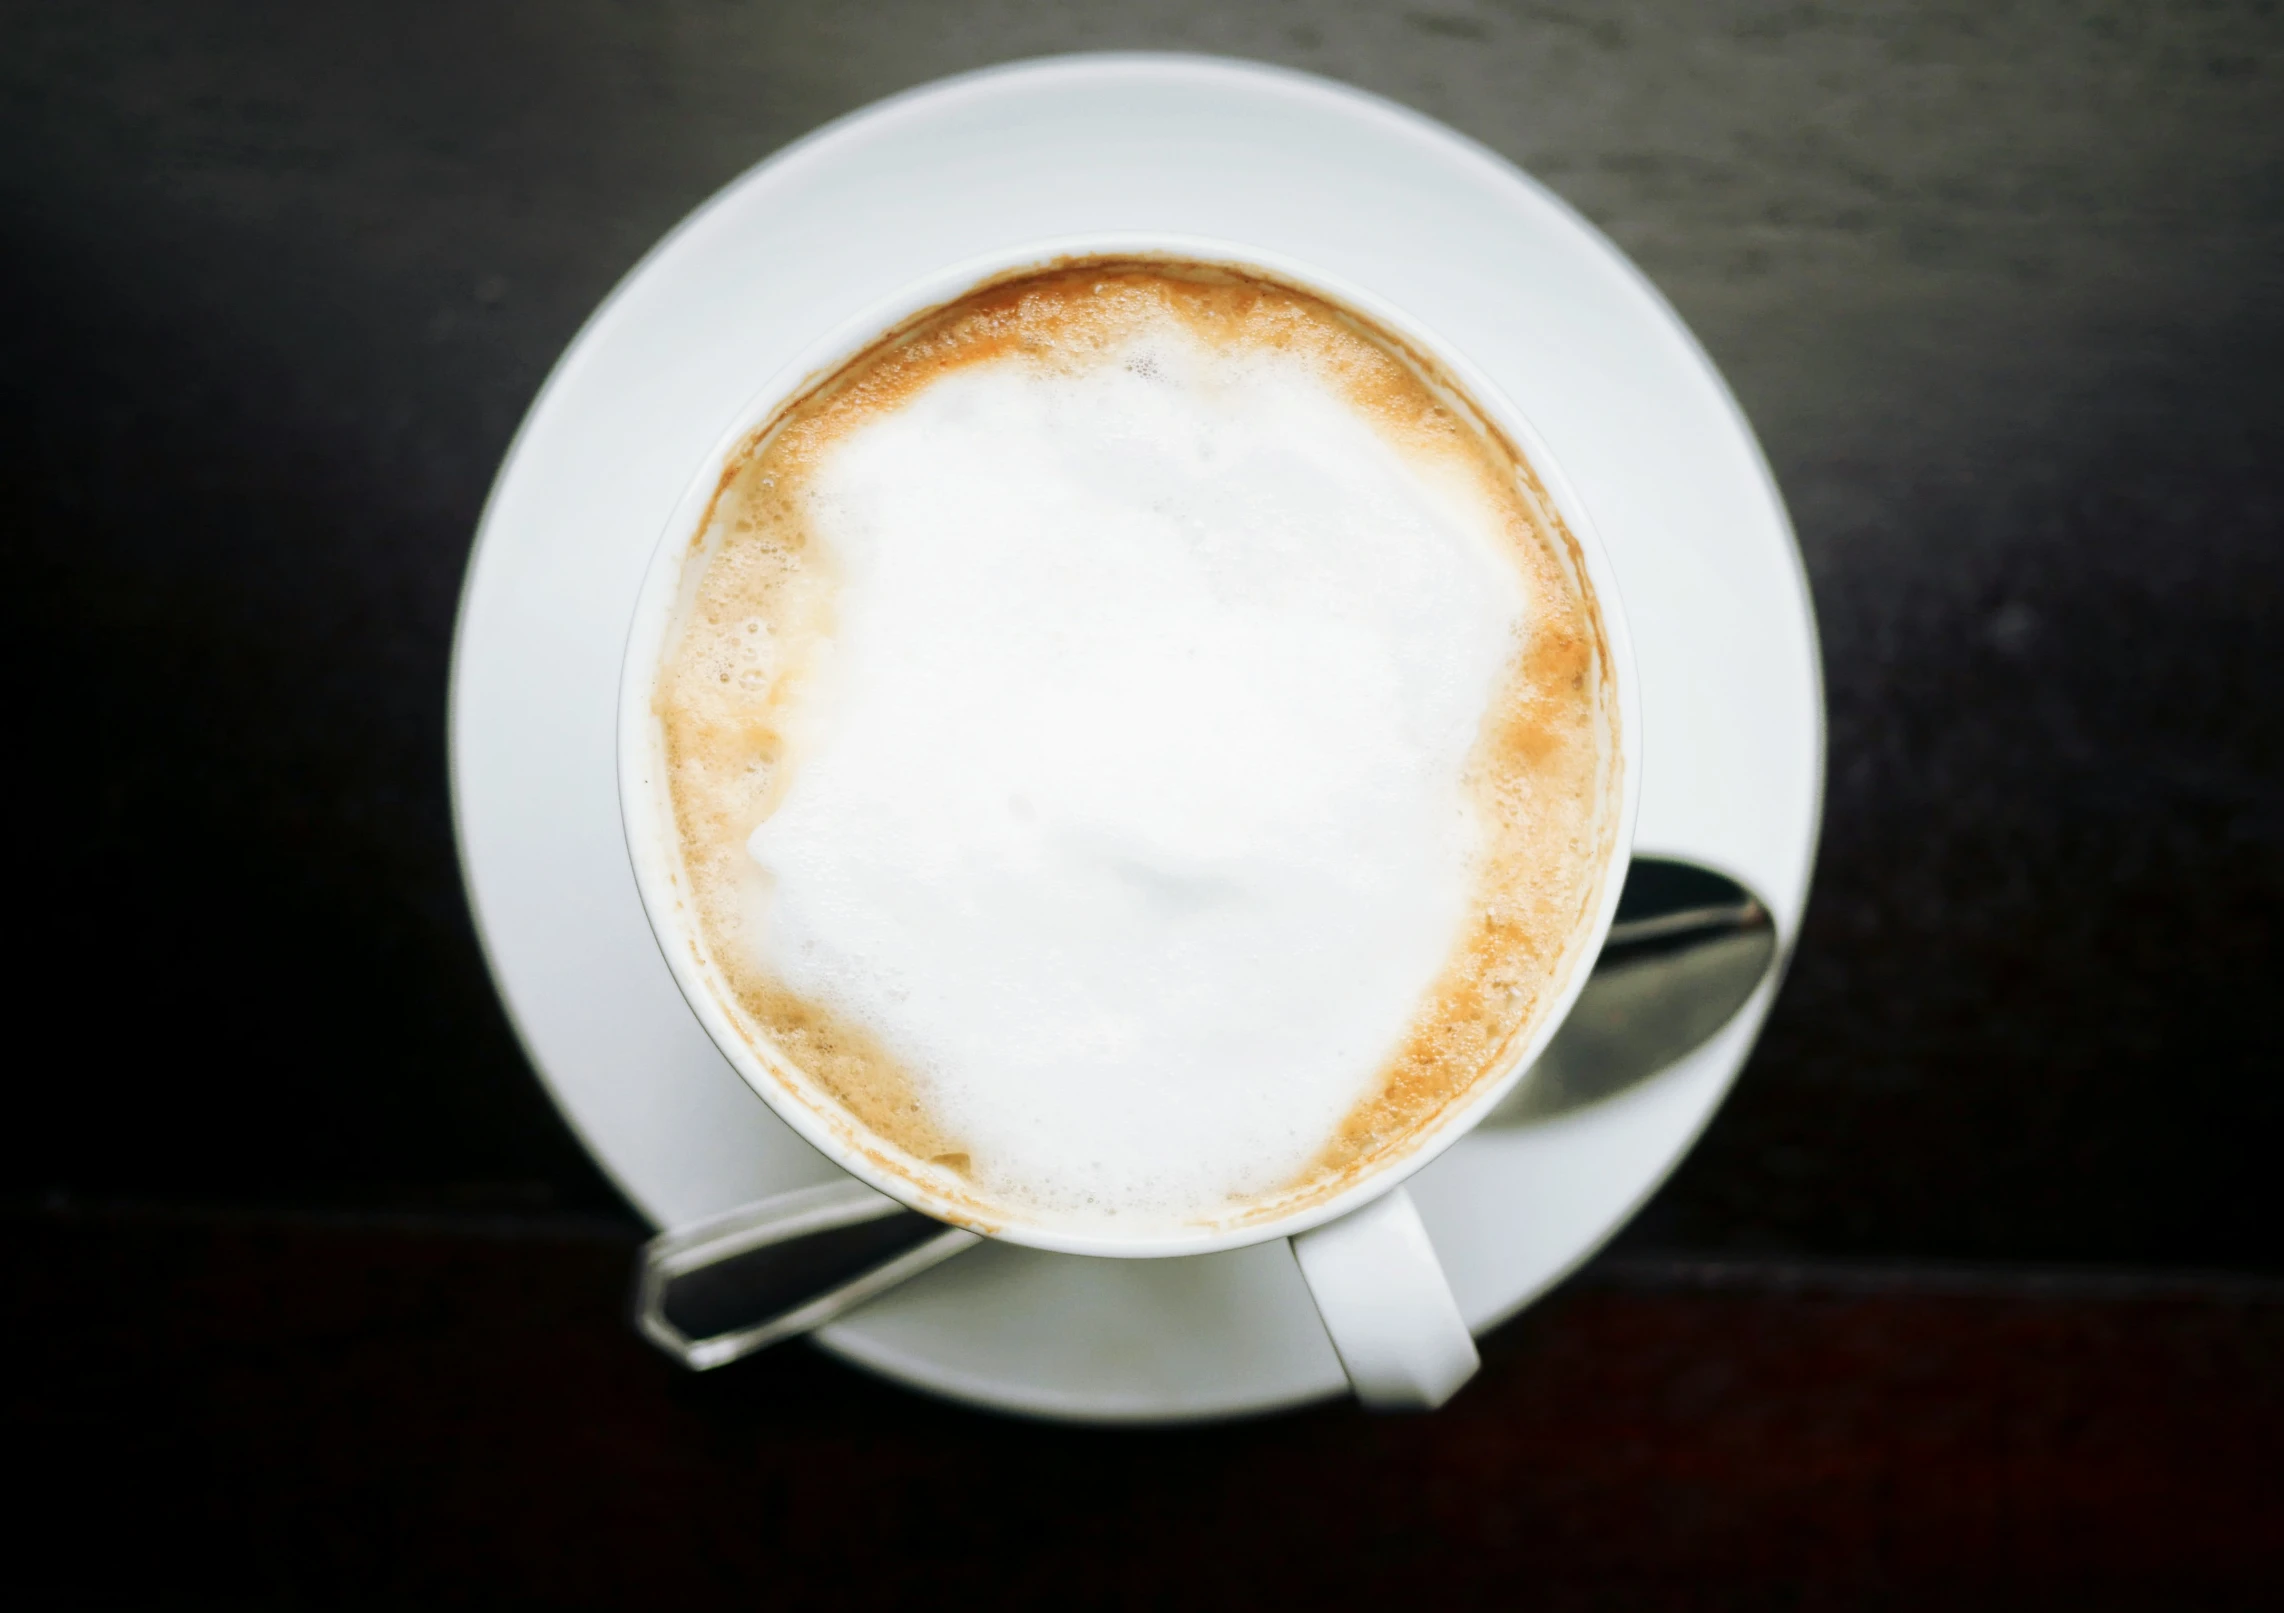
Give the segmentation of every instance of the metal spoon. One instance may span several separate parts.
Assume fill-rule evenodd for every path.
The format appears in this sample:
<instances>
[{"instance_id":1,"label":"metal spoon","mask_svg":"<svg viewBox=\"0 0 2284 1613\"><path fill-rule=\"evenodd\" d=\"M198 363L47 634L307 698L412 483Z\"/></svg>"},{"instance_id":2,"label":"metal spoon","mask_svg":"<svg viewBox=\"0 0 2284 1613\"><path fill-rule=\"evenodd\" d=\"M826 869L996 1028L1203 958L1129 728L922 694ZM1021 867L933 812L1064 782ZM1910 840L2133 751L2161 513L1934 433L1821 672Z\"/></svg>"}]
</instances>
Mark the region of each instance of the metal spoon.
<instances>
[{"instance_id":1,"label":"metal spoon","mask_svg":"<svg viewBox=\"0 0 2284 1613\"><path fill-rule=\"evenodd\" d=\"M693 1371L712 1369L824 1324L981 1241L849 1179L760 1201L649 1240L638 1257L633 1317L640 1333ZM1491 1127L1523 1127L1607 1099L1670 1066L1728 1022L1758 986L1776 958L1776 935L1766 906L1736 881L1691 863L1636 857L1629 869L1615 920L1580 999L1534 1068L1482 1123Z\"/></svg>"},{"instance_id":2,"label":"metal spoon","mask_svg":"<svg viewBox=\"0 0 2284 1613\"><path fill-rule=\"evenodd\" d=\"M1616 917L1580 998L1532 1070L1482 1123L1494 1127L1528 1125L1614 1096L1677 1062L1726 1024L1752 995L1775 961L1778 938L1766 907L1740 883L1695 864L1638 857L1630 866Z\"/></svg>"}]
</instances>

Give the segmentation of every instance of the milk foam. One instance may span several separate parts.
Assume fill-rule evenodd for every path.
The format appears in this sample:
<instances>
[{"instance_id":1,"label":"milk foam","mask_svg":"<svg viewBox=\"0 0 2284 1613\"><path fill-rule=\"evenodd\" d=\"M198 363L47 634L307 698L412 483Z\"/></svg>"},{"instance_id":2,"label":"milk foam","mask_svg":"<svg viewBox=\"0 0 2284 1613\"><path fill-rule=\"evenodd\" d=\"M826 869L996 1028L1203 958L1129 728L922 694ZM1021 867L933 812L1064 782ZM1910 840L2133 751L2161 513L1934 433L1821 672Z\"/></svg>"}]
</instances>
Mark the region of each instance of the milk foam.
<instances>
[{"instance_id":1,"label":"milk foam","mask_svg":"<svg viewBox=\"0 0 2284 1613\"><path fill-rule=\"evenodd\" d=\"M901 1064L940 1133L956 1139L977 1192L1057 1222L1140 1228L1210 1218L1294 1178L1373 1088L1450 957L1475 897L1484 826L1463 774L1526 621L1525 583L1481 484L1432 454L1402 450L1315 365L1269 348L1219 349L1169 317L1085 364L1048 373L1012 360L956 368L833 442L806 483L804 520L832 564L832 628L786 722L781 794L746 844L756 868L736 938L788 990L865 1029Z\"/></svg>"}]
</instances>

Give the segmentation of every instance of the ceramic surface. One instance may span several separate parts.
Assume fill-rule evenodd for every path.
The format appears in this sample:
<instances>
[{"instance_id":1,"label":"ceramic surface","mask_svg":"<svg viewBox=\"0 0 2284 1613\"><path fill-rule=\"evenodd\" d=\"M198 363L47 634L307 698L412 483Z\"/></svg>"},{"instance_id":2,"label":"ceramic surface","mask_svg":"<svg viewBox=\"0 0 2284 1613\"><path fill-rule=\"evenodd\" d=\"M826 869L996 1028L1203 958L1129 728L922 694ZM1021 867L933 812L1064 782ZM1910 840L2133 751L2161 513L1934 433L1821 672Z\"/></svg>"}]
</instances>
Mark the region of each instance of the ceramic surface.
<instances>
[{"instance_id":1,"label":"ceramic surface","mask_svg":"<svg viewBox=\"0 0 2284 1613\"><path fill-rule=\"evenodd\" d=\"M1763 893L1788 944L1799 922L1818 821L1824 755L1811 606L1783 507L1751 434L1713 368L1654 290L1608 242L1528 177L1440 125L1358 91L1290 72L1197 57L1094 56L1019 64L924 87L833 124L750 171L667 237L608 299L566 353L517 434L487 507L462 602L451 705L454 805L471 898L494 977L535 1066L587 1146L642 1212L667 1227L839 1174L776 1118L713 1047L677 991L641 911L621 831L614 775L620 656L647 558L693 467L760 381L850 314L943 265L1026 239L1137 228L1235 239L1321 266L1408 311L1481 366L1539 428L1591 511L1615 567L1635 641L1645 753L1635 847L1721 867ZM1345 1381L1284 1244L1176 1260L1103 1260L986 1245L821 1333L824 1347L914 1386L996 1407L1091 1420L1171 1420L1256 1412L1343 1392ZM1512 1314L1600 1246L1686 1153L1741 1065L1774 991L1771 981L1724 1031L1684 1062L1616 1099L1530 1125L1478 1129L1410 1184L1465 1315L1479 1331Z\"/></svg>"}]
</instances>

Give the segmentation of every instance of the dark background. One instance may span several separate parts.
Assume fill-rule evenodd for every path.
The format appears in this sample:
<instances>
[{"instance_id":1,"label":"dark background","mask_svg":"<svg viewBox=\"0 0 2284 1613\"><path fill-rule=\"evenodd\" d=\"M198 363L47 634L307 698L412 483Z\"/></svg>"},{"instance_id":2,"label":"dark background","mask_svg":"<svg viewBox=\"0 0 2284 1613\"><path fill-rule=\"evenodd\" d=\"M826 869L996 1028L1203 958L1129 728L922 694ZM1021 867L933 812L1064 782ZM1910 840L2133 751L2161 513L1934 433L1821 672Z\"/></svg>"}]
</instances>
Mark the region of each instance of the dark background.
<instances>
[{"instance_id":1,"label":"dark background","mask_svg":"<svg viewBox=\"0 0 2284 1613\"><path fill-rule=\"evenodd\" d=\"M2284 19L2273 4L741 4L45 5L0 4L0 512L17 711L17 1057L0 1157L12 1290L9 1438L42 1481L11 1576L60 1604L641 1603L674 1589L795 1599L862 1559L870 1588L1111 1604L1406 1595L1421 1574L1456 1599L1617 1605L2258 1604L2284 1587L2284 1108L2273 1024L2284 833ZM1756 1056L1698 1152L1596 1269L1491 1342L1485 1380L1429 1423L1372 1423L1344 1407L1204 1433L1106 1435L1042 1429L927 1404L798 1349L695 1383L641 1354L615 1316L635 1223L559 1123L509 1035L476 951L453 861L441 723L453 608L480 501L523 408L584 315L664 229L747 166L825 119L939 74L1024 54L1102 46L1212 49L1325 72L1416 105L1525 165L1632 253L1698 333L1758 428L1797 521L1820 616L1832 729L1825 837L1799 956Z\"/></svg>"}]
</instances>

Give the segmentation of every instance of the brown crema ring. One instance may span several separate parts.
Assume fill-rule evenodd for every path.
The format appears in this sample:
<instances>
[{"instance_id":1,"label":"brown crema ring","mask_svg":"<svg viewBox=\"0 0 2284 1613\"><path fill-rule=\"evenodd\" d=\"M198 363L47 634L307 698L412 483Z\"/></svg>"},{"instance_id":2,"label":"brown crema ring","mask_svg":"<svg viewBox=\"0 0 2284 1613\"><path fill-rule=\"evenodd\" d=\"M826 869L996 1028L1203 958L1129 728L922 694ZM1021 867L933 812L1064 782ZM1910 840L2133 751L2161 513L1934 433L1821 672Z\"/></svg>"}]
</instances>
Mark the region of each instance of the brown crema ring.
<instances>
[{"instance_id":1,"label":"brown crema ring","mask_svg":"<svg viewBox=\"0 0 2284 1613\"><path fill-rule=\"evenodd\" d=\"M1011 364L1054 375L1105 361L1158 321L1174 319L1207 344L1272 349L1310 364L1400 451L1463 467L1495 510L1529 604L1503 677L1488 702L1463 780L1484 832L1472 903L1449 956L1396 1049L1314 1159L1274 1192L1227 1205L1212 1225L1267 1222L1323 1201L1409 1152L1507 1068L1580 963L1574 942L1598 906L1612 859L1618 754L1610 652L1579 549L1525 456L1425 354L1350 309L1263 273L1171 257L1082 258L1007 274L908 320L792 397L730 455L685 560L684 606L668 638L654 697L678 846L703 966L739 1033L795 1098L853 1125L876 1165L923 1186L985 1229L1029 1219L1021 1203L982 1189L971 1142L948 1133L930 1112L924 1087L868 1030L785 988L746 933L759 876L744 848L799 766L800 695L834 629L834 559L805 517L807 483L838 443L945 377L973 366Z\"/></svg>"}]
</instances>

